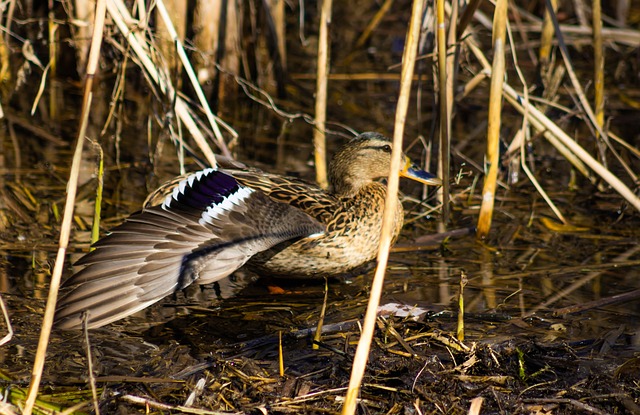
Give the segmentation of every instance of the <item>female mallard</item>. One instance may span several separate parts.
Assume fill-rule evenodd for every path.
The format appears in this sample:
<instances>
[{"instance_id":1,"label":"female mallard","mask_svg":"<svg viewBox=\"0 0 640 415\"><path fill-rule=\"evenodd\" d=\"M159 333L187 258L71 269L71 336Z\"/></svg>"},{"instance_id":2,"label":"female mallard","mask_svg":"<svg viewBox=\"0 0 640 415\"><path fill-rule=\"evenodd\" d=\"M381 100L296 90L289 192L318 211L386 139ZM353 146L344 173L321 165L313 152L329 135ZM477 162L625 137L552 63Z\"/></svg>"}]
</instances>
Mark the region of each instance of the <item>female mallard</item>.
<instances>
[{"instance_id":1,"label":"female mallard","mask_svg":"<svg viewBox=\"0 0 640 415\"><path fill-rule=\"evenodd\" d=\"M130 217L94 245L95 249L77 262L84 267L64 283L71 290L61 299L56 317L58 326L67 329L80 327L83 312L88 311L89 328L99 327L139 311L194 282L206 284L220 280L247 263L264 273L300 278L341 274L375 258L379 241L386 189L384 185L373 180L388 176L390 167L391 141L378 133L363 133L350 141L337 152L330 165L329 178L332 188L330 192L296 178L285 177L256 170L232 170L208 169L187 175L164 186L149 197L142 211ZM429 173L413 168L408 158L403 155L405 162L400 175L431 185L439 185L441 181ZM403 209L399 202L395 219L394 241L403 224Z\"/></svg>"}]
</instances>

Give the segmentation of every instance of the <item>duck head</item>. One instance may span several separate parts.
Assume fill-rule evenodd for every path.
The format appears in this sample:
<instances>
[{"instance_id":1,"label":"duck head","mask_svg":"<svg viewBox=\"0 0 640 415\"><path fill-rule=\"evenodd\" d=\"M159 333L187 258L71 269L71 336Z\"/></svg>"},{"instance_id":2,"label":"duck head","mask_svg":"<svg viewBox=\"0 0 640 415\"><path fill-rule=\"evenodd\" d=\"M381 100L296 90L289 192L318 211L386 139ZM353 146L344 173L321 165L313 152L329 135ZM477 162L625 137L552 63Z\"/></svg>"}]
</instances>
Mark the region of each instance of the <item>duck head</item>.
<instances>
[{"instance_id":1,"label":"duck head","mask_svg":"<svg viewBox=\"0 0 640 415\"><path fill-rule=\"evenodd\" d=\"M341 196L353 196L363 187L375 180L389 175L391 164L392 143L390 139L378 133L372 132L365 132L352 139L338 150L331 162L329 168L329 180L334 192ZM399 175L427 185L441 185L442 181L434 175L416 167L406 155L402 154L401 168Z\"/></svg>"}]
</instances>

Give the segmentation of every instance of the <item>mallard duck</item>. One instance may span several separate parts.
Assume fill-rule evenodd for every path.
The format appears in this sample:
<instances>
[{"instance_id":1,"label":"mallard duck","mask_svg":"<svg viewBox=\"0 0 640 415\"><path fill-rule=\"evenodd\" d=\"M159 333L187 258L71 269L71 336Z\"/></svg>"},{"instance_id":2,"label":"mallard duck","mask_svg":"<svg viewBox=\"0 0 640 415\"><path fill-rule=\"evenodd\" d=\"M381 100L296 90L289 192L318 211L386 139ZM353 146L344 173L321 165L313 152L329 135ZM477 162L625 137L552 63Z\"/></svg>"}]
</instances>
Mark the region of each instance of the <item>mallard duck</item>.
<instances>
[{"instance_id":1,"label":"mallard duck","mask_svg":"<svg viewBox=\"0 0 640 415\"><path fill-rule=\"evenodd\" d=\"M88 312L88 328L96 328L130 315L193 283L208 284L228 276L246 263L261 273L296 278L310 278L342 274L376 257L387 187L375 179L388 176L391 158L391 141L380 134L368 132L353 138L334 155L329 168L330 192L297 178L267 173L255 169L231 170L209 168L174 180L150 195L142 211L131 216L94 245L95 249L76 262L83 267L62 284L68 292L61 298L56 316L57 326L64 329L81 328L82 313ZM414 168L407 156L399 175L430 185L440 185L440 180L430 173ZM395 217L394 241L401 229L404 215L399 202Z\"/></svg>"}]
</instances>

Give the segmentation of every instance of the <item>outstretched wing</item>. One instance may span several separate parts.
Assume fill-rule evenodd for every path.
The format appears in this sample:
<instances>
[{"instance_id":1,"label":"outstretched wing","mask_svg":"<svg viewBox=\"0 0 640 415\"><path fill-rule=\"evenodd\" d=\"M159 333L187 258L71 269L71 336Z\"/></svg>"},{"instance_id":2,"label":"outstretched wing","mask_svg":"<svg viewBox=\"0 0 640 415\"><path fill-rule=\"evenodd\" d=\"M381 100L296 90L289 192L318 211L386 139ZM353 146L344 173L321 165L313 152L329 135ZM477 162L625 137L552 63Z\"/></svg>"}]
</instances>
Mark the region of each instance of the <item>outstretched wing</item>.
<instances>
[{"instance_id":1,"label":"outstretched wing","mask_svg":"<svg viewBox=\"0 0 640 415\"><path fill-rule=\"evenodd\" d=\"M208 169L190 175L179 183L161 205L149 207L131 217L94 245L95 249L77 262L84 267L63 284L71 290L61 299L56 316L56 326L66 329L79 328L83 312L89 312L89 328L99 327L139 311L195 281L201 284L213 282L225 277L240 267L254 255L284 241L323 232L324 227L304 212L292 206L274 201L262 192L242 185L233 177L219 170Z\"/></svg>"}]
</instances>

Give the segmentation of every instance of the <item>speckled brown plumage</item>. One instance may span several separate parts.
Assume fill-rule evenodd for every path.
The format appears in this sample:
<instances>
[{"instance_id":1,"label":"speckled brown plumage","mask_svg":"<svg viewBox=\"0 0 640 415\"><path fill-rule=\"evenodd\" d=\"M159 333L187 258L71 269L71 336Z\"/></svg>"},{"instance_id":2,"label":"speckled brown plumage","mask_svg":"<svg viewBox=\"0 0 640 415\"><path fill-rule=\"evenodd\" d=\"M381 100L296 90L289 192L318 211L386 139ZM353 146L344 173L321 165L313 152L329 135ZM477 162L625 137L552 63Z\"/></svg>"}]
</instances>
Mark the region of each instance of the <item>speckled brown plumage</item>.
<instances>
[{"instance_id":1,"label":"speckled brown plumage","mask_svg":"<svg viewBox=\"0 0 640 415\"><path fill-rule=\"evenodd\" d=\"M62 299L57 314L58 326L65 328L79 328L82 312L89 311L90 327L98 327L129 315L194 282L203 284L219 280L246 263L263 273L294 278L309 278L341 274L374 258L379 242L386 187L375 180L389 175L391 144L387 138L376 133L363 133L346 144L333 158L329 171L331 190L327 191L302 180L263 172L254 169L234 170L209 169L172 180L149 196L141 213L132 216L95 245L96 249L78 262L85 267L64 283L69 291ZM412 168L407 157L400 174L428 184L437 185L439 180L425 172ZM403 207L398 203L395 216L394 241L403 224Z\"/></svg>"}]
</instances>

